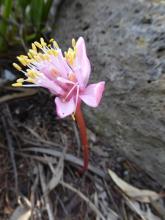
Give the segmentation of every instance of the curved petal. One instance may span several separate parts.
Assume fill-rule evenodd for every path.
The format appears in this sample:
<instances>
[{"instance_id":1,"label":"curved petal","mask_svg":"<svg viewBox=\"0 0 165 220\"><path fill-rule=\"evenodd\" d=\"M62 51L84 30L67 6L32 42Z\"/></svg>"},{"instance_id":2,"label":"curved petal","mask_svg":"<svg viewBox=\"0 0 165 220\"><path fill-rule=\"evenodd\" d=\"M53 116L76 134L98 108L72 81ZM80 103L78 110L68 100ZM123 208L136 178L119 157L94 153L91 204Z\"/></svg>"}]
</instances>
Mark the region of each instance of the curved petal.
<instances>
[{"instance_id":1,"label":"curved petal","mask_svg":"<svg viewBox=\"0 0 165 220\"><path fill-rule=\"evenodd\" d=\"M58 95L60 95L58 94L63 95L65 92L62 87L61 87L55 82L51 80L47 77L45 75L41 75L43 76L38 77L36 81L36 84L40 86L48 89L52 94Z\"/></svg>"},{"instance_id":2,"label":"curved petal","mask_svg":"<svg viewBox=\"0 0 165 220\"><path fill-rule=\"evenodd\" d=\"M92 107L97 107L99 104L102 97L103 91L104 91L105 83L104 81L94 84L91 84L88 86L87 87L80 95L80 98L88 105Z\"/></svg>"},{"instance_id":3,"label":"curved petal","mask_svg":"<svg viewBox=\"0 0 165 220\"><path fill-rule=\"evenodd\" d=\"M52 79L57 75L67 78L68 73L72 72L72 70L67 63L62 53L61 49L58 49L58 54L57 56L51 55L49 55L49 61L45 60L45 61L34 62L34 64L40 72L42 72L47 76Z\"/></svg>"},{"instance_id":4,"label":"curved petal","mask_svg":"<svg viewBox=\"0 0 165 220\"><path fill-rule=\"evenodd\" d=\"M68 73L73 71L70 69L72 68L70 68L65 59L63 56L61 49L58 49L58 54L55 58L55 56L51 56L51 62L54 66L58 72L61 76L67 78Z\"/></svg>"},{"instance_id":5,"label":"curved petal","mask_svg":"<svg viewBox=\"0 0 165 220\"><path fill-rule=\"evenodd\" d=\"M76 106L75 105L74 99L72 98L67 102L65 101L64 103L61 98L57 97L56 96L55 100L57 115L61 118L63 118L67 116L72 114L75 110Z\"/></svg>"},{"instance_id":6,"label":"curved petal","mask_svg":"<svg viewBox=\"0 0 165 220\"><path fill-rule=\"evenodd\" d=\"M56 81L56 79L58 76L58 72L52 64L48 63L45 62L45 64L40 66L39 71L43 73L46 77L53 81Z\"/></svg>"},{"instance_id":7,"label":"curved petal","mask_svg":"<svg viewBox=\"0 0 165 220\"><path fill-rule=\"evenodd\" d=\"M83 38L84 37L80 37L77 42L76 45L76 56L75 61L73 65L73 68L76 75L77 80L80 86L81 87L85 88L88 82L91 70L91 68L89 60L86 53L86 49L85 42Z\"/></svg>"},{"instance_id":8,"label":"curved petal","mask_svg":"<svg viewBox=\"0 0 165 220\"><path fill-rule=\"evenodd\" d=\"M57 81L58 81L62 83L66 84L66 83L74 85L75 83L73 81L66 79L62 77L57 77Z\"/></svg>"}]
</instances>

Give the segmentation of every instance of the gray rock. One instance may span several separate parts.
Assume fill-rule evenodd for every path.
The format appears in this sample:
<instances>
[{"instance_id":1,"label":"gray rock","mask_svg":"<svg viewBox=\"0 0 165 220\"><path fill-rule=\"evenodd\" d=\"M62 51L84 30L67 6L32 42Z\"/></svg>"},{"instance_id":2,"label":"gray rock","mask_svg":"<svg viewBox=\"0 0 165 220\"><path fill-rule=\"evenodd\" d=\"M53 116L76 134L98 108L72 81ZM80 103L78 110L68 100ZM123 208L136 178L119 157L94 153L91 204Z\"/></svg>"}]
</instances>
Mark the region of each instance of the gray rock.
<instances>
[{"instance_id":1,"label":"gray rock","mask_svg":"<svg viewBox=\"0 0 165 220\"><path fill-rule=\"evenodd\" d=\"M96 0L92 1L86 0L65 0L59 11L58 20L56 21L55 34L56 38L65 48L69 45L72 38L76 38L81 35L86 39L88 52L93 67L91 81L106 80L106 89L102 103L97 109L92 109L84 106L89 125L92 126L106 144L111 145L118 150L125 153L129 159L133 160L150 174L154 178L163 185L165 181L165 75L162 75L165 71L165 18L164 14L165 8L165 4L157 1L109 0Z\"/></svg>"}]
</instances>

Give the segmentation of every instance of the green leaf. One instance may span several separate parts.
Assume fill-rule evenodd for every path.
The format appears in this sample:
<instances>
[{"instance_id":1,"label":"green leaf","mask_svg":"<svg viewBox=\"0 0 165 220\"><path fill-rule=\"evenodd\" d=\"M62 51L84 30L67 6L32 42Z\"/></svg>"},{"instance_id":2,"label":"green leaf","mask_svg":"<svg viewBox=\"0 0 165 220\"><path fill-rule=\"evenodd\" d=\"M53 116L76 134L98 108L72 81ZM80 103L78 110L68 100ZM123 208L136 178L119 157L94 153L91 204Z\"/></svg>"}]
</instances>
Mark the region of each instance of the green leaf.
<instances>
[{"instance_id":1,"label":"green leaf","mask_svg":"<svg viewBox=\"0 0 165 220\"><path fill-rule=\"evenodd\" d=\"M7 22L11 13L12 7L12 2L14 1L10 0L5 0L4 2L4 6L2 14L2 19L0 25L0 49L1 51L4 50L5 46L6 46L5 44L5 40L8 24L8 22Z\"/></svg>"},{"instance_id":2,"label":"green leaf","mask_svg":"<svg viewBox=\"0 0 165 220\"><path fill-rule=\"evenodd\" d=\"M31 2L31 0L17 0L18 4L22 9L22 10L26 11L25 10L28 4L29 5Z\"/></svg>"},{"instance_id":3,"label":"green leaf","mask_svg":"<svg viewBox=\"0 0 165 220\"><path fill-rule=\"evenodd\" d=\"M46 0L45 3L43 10L42 20L43 22L47 20L49 12L53 2L53 0Z\"/></svg>"},{"instance_id":4,"label":"green leaf","mask_svg":"<svg viewBox=\"0 0 165 220\"><path fill-rule=\"evenodd\" d=\"M42 23L42 14L44 6L44 0L32 0L31 3L30 7L31 19L34 26L36 27L37 31L39 31Z\"/></svg>"},{"instance_id":5,"label":"green leaf","mask_svg":"<svg viewBox=\"0 0 165 220\"><path fill-rule=\"evenodd\" d=\"M5 0L0 0L0 5L4 4L5 2Z\"/></svg>"}]
</instances>

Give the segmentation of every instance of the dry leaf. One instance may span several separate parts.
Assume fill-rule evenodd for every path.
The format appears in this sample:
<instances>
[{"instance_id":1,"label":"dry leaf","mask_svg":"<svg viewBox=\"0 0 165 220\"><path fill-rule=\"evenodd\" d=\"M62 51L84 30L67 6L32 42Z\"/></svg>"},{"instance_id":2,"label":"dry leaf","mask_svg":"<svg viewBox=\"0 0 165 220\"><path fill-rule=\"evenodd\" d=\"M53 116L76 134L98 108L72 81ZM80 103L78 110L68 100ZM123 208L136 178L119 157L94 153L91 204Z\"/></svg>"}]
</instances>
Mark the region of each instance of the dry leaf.
<instances>
[{"instance_id":1,"label":"dry leaf","mask_svg":"<svg viewBox=\"0 0 165 220\"><path fill-rule=\"evenodd\" d=\"M115 183L128 197L138 201L146 203L150 203L152 201L157 200L162 196L157 193L153 191L149 190L142 190L135 187L131 185L124 181L119 177L111 170L109 168L108 172L112 179Z\"/></svg>"},{"instance_id":2,"label":"dry leaf","mask_svg":"<svg viewBox=\"0 0 165 220\"><path fill-rule=\"evenodd\" d=\"M31 214L31 210L29 209L28 211L25 207L19 206L15 209L15 210L11 217L10 216L10 220L28 220L30 218Z\"/></svg>"},{"instance_id":3,"label":"dry leaf","mask_svg":"<svg viewBox=\"0 0 165 220\"><path fill-rule=\"evenodd\" d=\"M55 188L57 186L61 179L63 175L64 163L64 159L66 152L67 148L64 148L64 150L58 163L58 164L54 170L54 168L50 162L49 165L52 171L53 175L50 181L48 182L46 191L49 192Z\"/></svg>"},{"instance_id":4,"label":"dry leaf","mask_svg":"<svg viewBox=\"0 0 165 220\"><path fill-rule=\"evenodd\" d=\"M137 214L144 220L161 220L160 218L152 213L150 208L148 204L146 205L145 212L143 209L142 211L138 202L134 201L131 200L126 197L125 197L127 205L132 209L132 211L136 212L136 214Z\"/></svg>"},{"instance_id":5,"label":"dry leaf","mask_svg":"<svg viewBox=\"0 0 165 220\"><path fill-rule=\"evenodd\" d=\"M29 220L29 219L31 215L31 204L29 200L27 198L23 197L22 198L23 202L22 204L21 200L19 200L20 206L17 207L11 216L9 220Z\"/></svg>"}]
</instances>

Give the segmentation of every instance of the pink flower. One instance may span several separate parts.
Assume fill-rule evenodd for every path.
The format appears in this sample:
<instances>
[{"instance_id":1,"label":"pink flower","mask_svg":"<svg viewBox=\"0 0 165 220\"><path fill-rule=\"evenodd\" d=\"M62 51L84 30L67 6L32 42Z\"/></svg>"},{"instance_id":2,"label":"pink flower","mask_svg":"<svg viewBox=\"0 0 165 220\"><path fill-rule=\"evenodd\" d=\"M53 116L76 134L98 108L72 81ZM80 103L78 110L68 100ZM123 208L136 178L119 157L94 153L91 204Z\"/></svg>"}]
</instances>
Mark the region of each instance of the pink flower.
<instances>
[{"instance_id":1,"label":"pink flower","mask_svg":"<svg viewBox=\"0 0 165 220\"><path fill-rule=\"evenodd\" d=\"M55 101L57 113L60 118L63 118L74 113L76 110L77 105L81 100L91 107L96 107L99 105L104 89L104 81L94 84L88 84L89 78L91 72L91 68L89 60L86 53L86 48L84 39L81 36L76 43L73 38L72 43L73 49L69 48L67 52L66 51L64 57L56 41L51 40L52 45L47 45L41 37L41 43L35 41L32 45L32 49L29 50L28 56L20 55L22 56L17 57L23 66L29 67L24 72L19 65L14 63L13 66L24 73L26 77L24 80L23 78L16 80L18 81L12 85L15 86L23 86L27 87L32 86L40 86L46 88L53 94L56 96Z\"/></svg>"}]
</instances>

